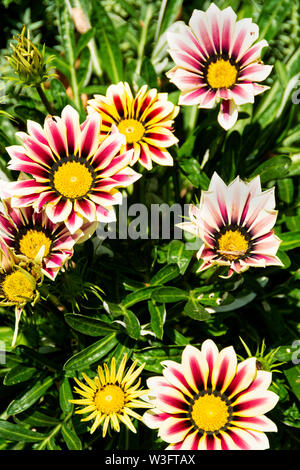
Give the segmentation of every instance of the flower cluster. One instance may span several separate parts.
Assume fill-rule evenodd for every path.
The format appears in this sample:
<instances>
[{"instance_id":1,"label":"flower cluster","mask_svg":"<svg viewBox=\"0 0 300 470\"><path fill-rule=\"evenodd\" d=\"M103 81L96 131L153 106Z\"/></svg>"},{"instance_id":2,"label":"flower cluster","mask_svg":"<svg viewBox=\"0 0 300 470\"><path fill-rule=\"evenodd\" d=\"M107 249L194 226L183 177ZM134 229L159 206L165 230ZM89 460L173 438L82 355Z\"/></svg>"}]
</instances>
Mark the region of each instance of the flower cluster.
<instances>
[{"instance_id":1,"label":"flower cluster","mask_svg":"<svg viewBox=\"0 0 300 470\"><path fill-rule=\"evenodd\" d=\"M154 164L171 167L174 163L171 150L180 140L175 136L174 123L182 105L196 105L200 108L209 109L220 103L218 122L226 130L232 129L238 118L238 106L254 102L254 97L269 88L260 84L270 74L272 67L261 62L261 51L267 44L266 40L256 41L259 35L258 26L247 18L239 20L231 7L221 10L213 2L207 11L194 10L188 26L181 23L175 32L168 32L169 53L176 65L166 75L181 91L177 106L170 100L168 94L144 85L134 94L127 81L109 85L105 95L98 94L88 101L85 119L81 123L78 111L68 104L58 116L47 115L43 125L29 120L26 132L17 132L20 144L7 147L10 158L8 169L19 172L17 181L1 182L0 231L0 306L15 306L16 319L13 346L16 341L21 312L27 303L34 305L39 299L39 288L45 276L53 282L73 255L75 246L93 235L98 223L105 224L116 220L114 207L122 202L122 189L135 184L143 175L137 171L152 170ZM97 376L92 378L83 372L84 383L75 378L80 398L69 401L83 407L75 412L88 415L82 421L93 421L89 432L94 433L101 425L103 438L109 430L119 432L122 423L135 433L134 419L138 419L151 429L158 429L158 436L169 445L167 449L196 450L267 449L269 445L265 432L276 431L276 425L264 415L275 406L279 397L270 390L271 372L257 370L256 358L252 357L238 363L233 346L219 351L213 340L205 340L200 350L190 345L184 347L181 363L165 360L162 375L148 378L148 389L142 389L140 375L144 367L136 359L126 371L127 355L123 356L118 367L114 356L110 365L99 366ZM197 257L201 261L200 272L217 265L221 267L223 278L242 273L251 267L283 266L277 254L281 240L274 233L276 218L274 187L263 191L259 175L249 181L242 181L238 175L228 186L215 171L207 190L202 192L199 206L190 205L189 220L177 225L202 241ZM23 81L31 85L40 85L48 75L43 56L24 33L24 29L9 61ZM135 412L134 408L148 408L143 417Z\"/></svg>"}]
</instances>

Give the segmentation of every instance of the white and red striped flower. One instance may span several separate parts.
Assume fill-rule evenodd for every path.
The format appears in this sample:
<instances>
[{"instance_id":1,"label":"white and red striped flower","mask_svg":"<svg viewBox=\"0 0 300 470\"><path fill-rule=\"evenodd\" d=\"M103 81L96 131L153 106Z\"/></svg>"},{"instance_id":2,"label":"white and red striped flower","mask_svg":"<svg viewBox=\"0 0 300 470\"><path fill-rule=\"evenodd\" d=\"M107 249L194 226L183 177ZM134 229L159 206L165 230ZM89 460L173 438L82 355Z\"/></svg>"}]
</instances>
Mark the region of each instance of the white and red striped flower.
<instances>
[{"instance_id":1,"label":"white and red striped flower","mask_svg":"<svg viewBox=\"0 0 300 470\"><path fill-rule=\"evenodd\" d=\"M18 255L24 255L30 260L35 261L41 265L42 272L52 280L54 280L59 271L65 263L68 258L72 257L74 245L82 235L82 231L78 231L73 235L71 235L64 223L54 224L47 216L45 211L37 212L32 207L16 208L12 208L9 200L3 200L4 213L0 213L0 234L7 245L10 248Z\"/></svg>"},{"instance_id":2,"label":"white and red striped flower","mask_svg":"<svg viewBox=\"0 0 300 470\"><path fill-rule=\"evenodd\" d=\"M260 58L262 49L269 44L264 39L254 44L260 34L258 27L249 17L236 21L237 17L231 7L221 10L212 2L206 12L199 10L194 10L189 22L189 26L183 24L179 33L168 33L169 52L174 61L176 66L167 73L168 78L182 91L179 101L179 105L197 105L201 108L211 108L221 100L220 112L218 116L219 123L226 131L233 126L237 119L238 113L237 106L247 103L253 103L255 95L262 93L268 88L257 83L265 80L272 70L272 66L263 64Z\"/></svg>"},{"instance_id":3,"label":"white and red striped flower","mask_svg":"<svg viewBox=\"0 0 300 470\"><path fill-rule=\"evenodd\" d=\"M236 354L232 346L219 350L213 340L205 340L200 350L188 344L183 351L181 364L170 360L162 362L164 367L163 376L152 377L147 380L147 385L150 390L148 400L155 407L145 413L143 419L145 424L153 429L158 428L158 436L170 445L166 449L195 450L260 450L269 448L269 443L265 432L272 431L277 431L276 425L264 415L275 406L279 398L276 394L268 389L271 383L272 373L256 369L256 357L248 358L238 364Z\"/></svg>"},{"instance_id":4,"label":"white and red striped flower","mask_svg":"<svg viewBox=\"0 0 300 470\"><path fill-rule=\"evenodd\" d=\"M149 171L152 167L152 162L162 165L173 165L173 158L166 149L167 148L177 143L178 139L173 134L173 122L179 111L179 107L168 101L168 93L158 93L156 88L148 90L146 85L142 86L134 98L132 92L127 82L119 82L118 84L109 86L107 90L106 96L100 95L95 95L94 99L88 101L88 112L92 114L96 112L100 114L102 118L101 138L105 137L110 131L112 124L116 125L118 129L126 138L126 143L122 151L133 149L134 153L130 164L133 165L138 161Z\"/></svg>"},{"instance_id":5,"label":"white and red striped flower","mask_svg":"<svg viewBox=\"0 0 300 470\"><path fill-rule=\"evenodd\" d=\"M241 181L239 176L227 186L218 175L214 173L207 191L202 191L199 208L190 204L190 221L178 224L179 227L197 236L204 242L197 254L198 259L204 259L199 271L205 270L215 264L229 266L228 278L235 272L240 273L251 267L265 267L271 265L283 266L276 254L281 241L274 233L272 229L276 221L277 213L275 206L274 188L265 191L261 190L260 176L256 177L248 183Z\"/></svg>"},{"instance_id":6,"label":"white and red striped flower","mask_svg":"<svg viewBox=\"0 0 300 470\"><path fill-rule=\"evenodd\" d=\"M13 207L22 207L33 206L38 211L44 208L48 217L55 224L64 221L71 234L75 233L84 223L86 219L90 222L110 222L115 219L115 214L112 206L121 203L122 197L120 192L115 188L125 187L135 182L141 175L132 170L128 166L132 158L132 150L121 154L119 152L125 141L125 137L114 128L107 138L100 142L99 137L101 125L101 117L97 112L90 116L80 125L79 115L75 109L68 105L63 109L61 117L47 117L43 128L37 123L28 120L28 134L21 132L17 134L23 142L23 146L10 146L7 150L11 158L9 168L31 175L33 179L28 179L7 183L5 190L11 197L11 203Z\"/></svg>"}]
</instances>

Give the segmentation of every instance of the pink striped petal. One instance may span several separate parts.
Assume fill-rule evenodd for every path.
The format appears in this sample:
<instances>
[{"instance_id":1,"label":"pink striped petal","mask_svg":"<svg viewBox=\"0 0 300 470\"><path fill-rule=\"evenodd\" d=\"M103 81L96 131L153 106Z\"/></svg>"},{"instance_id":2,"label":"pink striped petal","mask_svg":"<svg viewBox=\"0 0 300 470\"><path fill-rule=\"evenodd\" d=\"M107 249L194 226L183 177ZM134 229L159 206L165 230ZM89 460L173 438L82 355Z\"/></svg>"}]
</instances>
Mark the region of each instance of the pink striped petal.
<instances>
[{"instance_id":1,"label":"pink striped petal","mask_svg":"<svg viewBox=\"0 0 300 470\"><path fill-rule=\"evenodd\" d=\"M92 164L95 170L101 169L105 169L111 162L120 150L122 145L125 145L126 141L125 136L119 133L115 133L105 138L105 139L101 144L95 154L92 160Z\"/></svg>"},{"instance_id":2,"label":"pink striped petal","mask_svg":"<svg viewBox=\"0 0 300 470\"><path fill-rule=\"evenodd\" d=\"M235 416L231 422L231 424L236 426L238 427L261 432L275 432L277 431L277 427L275 423L265 416L263 415L261 416L249 417Z\"/></svg>"},{"instance_id":3,"label":"pink striped petal","mask_svg":"<svg viewBox=\"0 0 300 470\"><path fill-rule=\"evenodd\" d=\"M74 210L85 218L90 222L93 222L97 220L96 211L96 206L93 201L91 201L85 198L80 200L76 200L74 203Z\"/></svg>"},{"instance_id":4,"label":"pink striped petal","mask_svg":"<svg viewBox=\"0 0 300 470\"><path fill-rule=\"evenodd\" d=\"M194 392L189 384L185 375L185 372L182 365L170 360L166 360L161 363L164 367L163 374L166 379L168 383L180 390L183 394L188 396L192 398L194 396Z\"/></svg>"},{"instance_id":5,"label":"pink striped petal","mask_svg":"<svg viewBox=\"0 0 300 470\"><path fill-rule=\"evenodd\" d=\"M278 401L279 397L273 392L268 390L266 391L261 390L259 391L248 391L242 394L231 404L234 409L234 415L248 417L250 417L262 415L274 408Z\"/></svg>"},{"instance_id":6,"label":"pink striped petal","mask_svg":"<svg viewBox=\"0 0 300 470\"><path fill-rule=\"evenodd\" d=\"M81 129L80 151L80 155L86 158L88 158L94 154L98 148L100 141L99 137L101 124L101 119L100 114L96 113L92 113L91 115L88 115L86 121L82 124Z\"/></svg>"},{"instance_id":7,"label":"pink striped petal","mask_svg":"<svg viewBox=\"0 0 300 470\"><path fill-rule=\"evenodd\" d=\"M62 121L57 117L55 122L54 118L48 117L45 120L44 128L47 139L51 148L55 154L59 157L63 157L68 154L68 149L67 140L66 129Z\"/></svg>"},{"instance_id":8,"label":"pink striped petal","mask_svg":"<svg viewBox=\"0 0 300 470\"><path fill-rule=\"evenodd\" d=\"M218 115L218 121L221 126L222 127L226 130L228 130L233 127L237 120L238 114L237 106L236 105L233 100L222 100L220 107L220 111Z\"/></svg>"},{"instance_id":9,"label":"pink striped petal","mask_svg":"<svg viewBox=\"0 0 300 470\"><path fill-rule=\"evenodd\" d=\"M80 229L80 228L83 224L83 217L79 214L73 210L72 210L67 220L65 220L65 224L72 235Z\"/></svg>"},{"instance_id":10,"label":"pink striped petal","mask_svg":"<svg viewBox=\"0 0 300 470\"><path fill-rule=\"evenodd\" d=\"M80 129L79 114L72 106L68 105L62 110L62 122L64 123L66 130L67 140L68 144L69 154L74 154L78 151L80 143L80 137L81 131Z\"/></svg>"},{"instance_id":11,"label":"pink striped petal","mask_svg":"<svg viewBox=\"0 0 300 470\"><path fill-rule=\"evenodd\" d=\"M270 65L265 65L259 64L255 63L257 64L250 64L243 69L240 73L239 76L244 80L248 80L256 82L257 81L259 82L264 80L268 77L272 70L272 66Z\"/></svg>"},{"instance_id":12,"label":"pink striped petal","mask_svg":"<svg viewBox=\"0 0 300 470\"><path fill-rule=\"evenodd\" d=\"M72 211L73 206L72 202L68 199L60 198L61 199L57 202L53 203L53 202L48 203L45 208L47 216L48 216L50 220L54 223L62 222L67 220Z\"/></svg>"},{"instance_id":13,"label":"pink striped petal","mask_svg":"<svg viewBox=\"0 0 300 470\"><path fill-rule=\"evenodd\" d=\"M159 430L159 436L165 441L169 443L173 443L182 442L192 427L190 419L181 419L173 417L170 417L163 422Z\"/></svg>"},{"instance_id":14,"label":"pink striped petal","mask_svg":"<svg viewBox=\"0 0 300 470\"><path fill-rule=\"evenodd\" d=\"M234 350L231 346L221 350L217 359L214 364L214 368L212 374L212 378L211 380L213 388L221 392L221 393L225 392L227 388L235 377L237 368L237 358Z\"/></svg>"},{"instance_id":15,"label":"pink striped petal","mask_svg":"<svg viewBox=\"0 0 300 470\"><path fill-rule=\"evenodd\" d=\"M249 386L253 381L256 375L256 358L249 358L238 364L236 374L226 391L226 395L231 399L231 398L239 393L249 387Z\"/></svg>"},{"instance_id":16,"label":"pink striped petal","mask_svg":"<svg viewBox=\"0 0 300 470\"><path fill-rule=\"evenodd\" d=\"M209 371L209 368L207 362L203 356L202 352L196 348L189 345L185 347L182 356L182 366L184 373L186 379L190 387L197 393L201 390L206 388Z\"/></svg>"}]
</instances>

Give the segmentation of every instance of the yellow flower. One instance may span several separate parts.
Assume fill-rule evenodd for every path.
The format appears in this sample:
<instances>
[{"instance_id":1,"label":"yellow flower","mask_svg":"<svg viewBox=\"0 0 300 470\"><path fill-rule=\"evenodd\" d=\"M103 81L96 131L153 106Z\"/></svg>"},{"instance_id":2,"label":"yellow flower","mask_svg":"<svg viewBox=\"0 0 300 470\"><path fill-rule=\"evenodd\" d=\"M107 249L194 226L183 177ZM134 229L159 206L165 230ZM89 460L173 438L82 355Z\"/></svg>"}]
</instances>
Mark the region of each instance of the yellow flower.
<instances>
[{"instance_id":1,"label":"yellow flower","mask_svg":"<svg viewBox=\"0 0 300 470\"><path fill-rule=\"evenodd\" d=\"M81 420L83 421L95 420L90 430L91 434L101 425L103 426L103 437L105 437L110 423L112 429L118 432L120 431L120 422L124 423L131 431L137 432L130 418L143 419L131 408L148 408L152 406L137 399L149 391L140 389L141 379L136 380L142 371L145 364L143 364L136 369L137 361L133 362L129 369L125 373L125 368L127 360L127 355L125 354L117 371L116 368L116 360L112 357L110 369L105 362L103 368L98 365L98 374L93 380L83 373L81 373L87 384L87 385L74 378L80 388L74 387L75 392L79 394L84 398L69 401L72 403L85 407L75 412L81 414L89 413L89 415Z\"/></svg>"},{"instance_id":2,"label":"yellow flower","mask_svg":"<svg viewBox=\"0 0 300 470\"><path fill-rule=\"evenodd\" d=\"M173 159L170 153L165 149L177 143L178 139L173 134L173 126L174 120L179 111L179 107L168 101L168 93L158 93L157 89L147 89L147 85L142 86L134 97L127 82L119 82L108 87L106 95L95 95L93 99L89 100L87 110L89 114L98 113L102 116L102 126L100 136L101 140L110 132L113 124L117 127L120 133L124 135L126 139L126 143L123 150L134 150L131 162L131 167L138 161L148 170L152 170L152 163L154 162L160 165L169 166L173 166Z\"/></svg>"}]
</instances>

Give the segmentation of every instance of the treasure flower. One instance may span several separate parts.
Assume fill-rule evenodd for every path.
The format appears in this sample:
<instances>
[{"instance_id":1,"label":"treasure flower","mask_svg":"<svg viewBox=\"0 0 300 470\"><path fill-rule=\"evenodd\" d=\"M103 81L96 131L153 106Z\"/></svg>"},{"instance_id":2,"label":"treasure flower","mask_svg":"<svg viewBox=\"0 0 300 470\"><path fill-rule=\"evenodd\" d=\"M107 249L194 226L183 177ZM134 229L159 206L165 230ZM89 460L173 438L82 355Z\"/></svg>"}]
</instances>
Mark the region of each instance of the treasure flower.
<instances>
[{"instance_id":1,"label":"treasure flower","mask_svg":"<svg viewBox=\"0 0 300 470\"><path fill-rule=\"evenodd\" d=\"M88 102L88 113L99 113L102 118L101 139L105 137L110 131L112 124L116 125L118 129L126 138L124 149L128 150L133 149L133 154L130 164L133 165L138 161L149 171L152 167L152 163L154 162L160 165L173 165L173 159L170 153L165 149L177 143L178 139L173 134L173 122L179 111L179 107L168 101L168 93L158 93L156 88L148 90L146 85L142 86L134 97L128 83L120 82L118 84L109 86L105 96L101 95L95 95L93 99Z\"/></svg>"},{"instance_id":2,"label":"treasure flower","mask_svg":"<svg viewBox=\"0 0 300 470\"><path fill-rule=\"evenodd\" d=\"M39 293L37 289L38 285L42 282L42 275L38 266L33 262L22 255L15 255L13 251L8 247L0 235L0 306L8 307L15 306L15 329L12 344L14 346L18 332L18 326L21 314L24 307L27 303L35 304L39 298Z\"/></svg>"},{"instance_id":3,"label":"treasure flower","mask_svg":"<svg viewBox=\"0 0 300 470\"><path fill-rule=\"evenodd\" d=\"M37 122L28 121L28 134L19 131L18 136L23 142L22 146L16 145L6 148L10 156L9 169L20 171L33 177L6 184L5 192L11 196L11 207L23 207L32 206L38 211L44 209L48 218L55 224L63 221L73 235L87 221L91 223L96 221L107 223L115 220L115 214L112 206L121 203L122 195L116 188L126 187L134 182L142 176L128 167L132 157L132 150L120 154L120 150L125 142L125 137L114 128L101 143L99 139L101 124L101 117L97 112L90 116L80 125L79 115L75 109L68 105L63 109L61 117L46 117L43 129Z\"/></svg>"},{"instance_id":4,"label":"treasure flower","mask_svg":"<svg viewBox=\"0 0 300 470\"><path fill-rule=\"evenodd\" d=\"M82 398L74 400L70 400L70 402L83 407L75 412L79 414L89 414L81 421L93 421L90 431L91 435L101 424L103 438L105 436L109 427L118 432L120 431L120 422L126 425L132 432L137 433L131 418L141 419L143 418L132 409L137 408L148 408L152 406L138 398L146 394L149 390L141 390L140 385L141 381L139 376L143 370L145 363L136 368L137 361L134 361L129 368L125 370L127 360L127 356L125 353L117 370L115 358L112 358L110 368L105 362L103 367L98 366L98 375L93 379L89 378L84 372L82 375L86 383L80 382L76 377L74 379L79 387L74 388L75 392L79 394Z\"/></svg>"},{"instance_id":5,"label":"treasure flower","mask_svg":"<svg viewBox=\"0 0 300 470\"><path fill-rule=\"evenodd\" d=\"M262 93L268 88L258 83L266 79L272 70L272 66L263 64L260 58L262 49L269 44L264 39L255 43L259 35L259 28L247 17L236 22L236 15L230 6L222 11L213 2L206 12L199 10L194 10L189 22L189 26L182 24L180 33L168 33L169 52L174 61L176 66L167 73L168 78L182 91L179 101L179 105L197 105L201 108L212 108L216 102L221 101L220 110L218 117L219 124L227 130L235 124L238 116L237 106L247 103L253 103L255 95Z\"/></svg>"},{"instance_id":6,"label":"treasure flower","mask_svg":"<svg viewBox=\"0 0 300 470\"><path fill-rule=\"evenodd\" d=\"M261 450L269 448L269 443L265 432L277 430L276 425L264 415L275 406L279 398L276 394L268 389L271 383L272 373L256 369L256 358L252 357L238 363L235 351L231 345L219 351L213 340L205 340L200 350L190 345L186 346L183 352L181 364L167 359L161 363L164 367L163 375L149 378L146 383L150 390L147 399L155 407L145 412L143 419L145 424L152 429L158 429L158 436L164 441L169 443L167 450Z\"/></svg>"},{"instance_id":7,"label":"treasure flower","mask_svg":"<svg viewBox=\"0 0 300 470\"><path fill-rule=\"evenodd\" d=\"M53 281L56 276L65 263L73 254L73 249L74 245L82 235L82 231L78 231L72 236L64 223L53 224L44 211L38 212L34 211L33 207L16 208L12 208L9 200L7 199L2 201L4 209L3 213L0 212L0 234L8 247L10 247L16 254L25 256L30 260L40 263L43 273Z\"/></svg>"},{"instance_id":8,"label":"treasure flower","mask_svg":"<svg viewBox=\"0 0 300 470\"><path fill-rule=\"evenodd\" d=\"M190 204L190 221L177 224L180 228L197 236L202 240L203 244L197 254L198 259L202 259L203 263L198 271L202 271L214 265L228 266L228 278L235 272L240 273L251 267L265 267L271 265L283 266L276 254L281 241L274 233L272 229L278 216L275 207L274 187L262 192L259 175L249 182L244 182L238 177L227 186L218 175L214 173L207 191L202 191L199 207Z\"/></svg>"}]
</instances>

